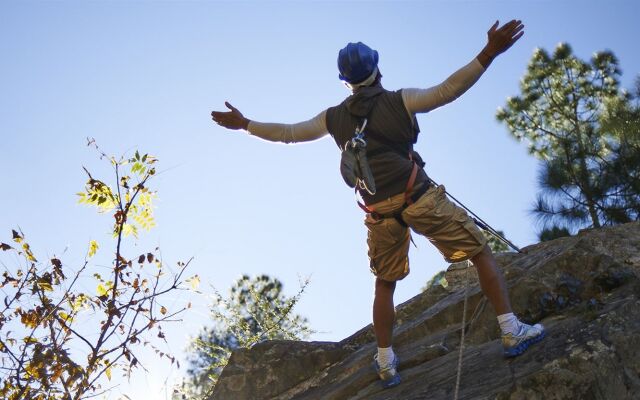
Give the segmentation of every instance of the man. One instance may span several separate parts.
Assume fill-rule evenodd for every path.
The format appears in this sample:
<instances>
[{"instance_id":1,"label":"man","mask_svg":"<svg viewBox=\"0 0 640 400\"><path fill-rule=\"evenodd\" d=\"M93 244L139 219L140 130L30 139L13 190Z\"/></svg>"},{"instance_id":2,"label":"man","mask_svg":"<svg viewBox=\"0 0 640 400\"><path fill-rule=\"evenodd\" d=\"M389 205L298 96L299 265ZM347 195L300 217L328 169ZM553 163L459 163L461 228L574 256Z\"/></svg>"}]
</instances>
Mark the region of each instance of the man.
<instances>
[{"instance_id":1,"label":"man","mask_svg":"<svg viewBox=\"0 0 640 400\"><path fill-rule=\"evenodd\" d=\"M498 21L490 28L486 45L474 60L454 73L441 84L427 89L404 89L394 92L383 89L381 85L382 76L378 68L378 53L362 43L350 43L338 53L339 78L352 90L352 95L339 105L327 109L308 121L292 124L264 123L249 120L238 110L226 101L229 112L212 112L212 120L227 129L245 129L251 134L267 140L287 143L312 141L330 134L341 149L347 148L358 128L364 132L368 162L377 190L368 190L365 184L358 187L365 204L360 206L367 211L365 223L368 229L368 252L371 270L376 277L373 310L373 324L379 350L374 358L374 365L385 388L400 384L400 376L397 371L398 360L392 349L392 333L395 314L393 295L397 281L409 274L408 250L411 236L408 228L427 237L450 263L471 260L477 270L482 290L495 309L501 329L505 356L517 356L545 336L544 328L538 324L532 326L522 323L513 314L504 280L484 236L464 211L446 198L444 187L434 185L423 170L421 157L413 150L419 131L415 114L427 112L455 100L476 82L495 57L509 49L524 33L521 21L513 20L500 27Z\"/></svg>"}]
</instances>

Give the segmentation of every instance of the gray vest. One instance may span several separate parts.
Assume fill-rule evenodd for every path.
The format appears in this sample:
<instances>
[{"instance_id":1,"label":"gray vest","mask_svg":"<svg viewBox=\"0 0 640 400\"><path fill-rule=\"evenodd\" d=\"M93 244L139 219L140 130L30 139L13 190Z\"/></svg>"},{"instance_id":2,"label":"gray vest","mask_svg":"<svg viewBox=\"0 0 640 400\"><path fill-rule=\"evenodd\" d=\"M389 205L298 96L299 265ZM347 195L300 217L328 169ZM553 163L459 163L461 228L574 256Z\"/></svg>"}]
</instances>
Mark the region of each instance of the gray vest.
<instances>
[{"instance_id":1,"label":"gray vest","mask_svg":"<svg viewBox=\"0 0 640 400\"><path fill-rule=\"evenodd\" d=\"M404 105L400 91L390 92L378 85L359 89L356 93L350 96L340 104L327 110L326 117L327 128L340 149L344 148L345 143L353 138L356 127L361 126L364 117L368 119L364 137L367 141L367 156L376 183L377 191L373 196L361 189L360 193L366 204L370 205L405 191L407 183L413 167L413 162L409 158L409 152L419 165L423 162L419 155L413 151L413 145L417 140L419 129L416 119L410 117ZM416 185L428 179L421 167L416 180Z\"/></svg>"}]
</instances>

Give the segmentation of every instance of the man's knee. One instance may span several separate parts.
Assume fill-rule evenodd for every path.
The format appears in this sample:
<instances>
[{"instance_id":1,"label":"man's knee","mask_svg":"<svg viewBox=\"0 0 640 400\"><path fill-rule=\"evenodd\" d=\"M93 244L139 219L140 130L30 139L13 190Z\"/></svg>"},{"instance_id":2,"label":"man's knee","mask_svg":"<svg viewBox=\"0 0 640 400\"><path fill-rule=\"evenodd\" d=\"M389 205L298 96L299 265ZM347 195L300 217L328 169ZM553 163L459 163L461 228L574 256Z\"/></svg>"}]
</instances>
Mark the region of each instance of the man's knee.
<instances>
[{"instance_id":1,"label":"man's knee","mask_svg":"<svg viewBox=\"0 0 640 400\"><path fill-rule=\"evenodd\" d=\"M489 262L493 261L493 253L491 249L488 245L485 245L481 251L477 254L471 258L471 262L476 266L480 264L486 263L488 260Z\"/></svg>"},{"instance_id":2,"label":"man's knee","mask_svg":"<svg viewBox=\"0 0 640 400\"><path fill-rule=\"evenodd\" d=\"M378 278L376 278L375 284L376 294L381 293L379 294L388 293L393 293L395 289L396 285L396 281L388 281Z\"/></svg>"}]
</instances>

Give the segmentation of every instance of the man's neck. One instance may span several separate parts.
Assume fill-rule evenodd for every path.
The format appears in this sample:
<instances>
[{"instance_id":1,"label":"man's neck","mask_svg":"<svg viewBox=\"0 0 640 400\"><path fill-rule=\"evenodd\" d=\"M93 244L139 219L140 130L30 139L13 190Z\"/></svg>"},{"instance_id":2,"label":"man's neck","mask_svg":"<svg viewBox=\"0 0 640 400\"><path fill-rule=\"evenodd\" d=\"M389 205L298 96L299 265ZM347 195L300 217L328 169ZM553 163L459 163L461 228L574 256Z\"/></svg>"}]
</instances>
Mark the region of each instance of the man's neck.
<instances>
[{"instance_id":1,"label":"man's neck","mask_svg":"<svg viewBox=\"0 0 640 400\"><path fill-rule=\"evenodd\" d=\"M372 84L373 85L365 86L361 86L351 90L351 94L355 94L359 92L368 88L372 88L377 87L384 89L381 83L382 82L377 81Z\"/></svg>"}]
</instances>

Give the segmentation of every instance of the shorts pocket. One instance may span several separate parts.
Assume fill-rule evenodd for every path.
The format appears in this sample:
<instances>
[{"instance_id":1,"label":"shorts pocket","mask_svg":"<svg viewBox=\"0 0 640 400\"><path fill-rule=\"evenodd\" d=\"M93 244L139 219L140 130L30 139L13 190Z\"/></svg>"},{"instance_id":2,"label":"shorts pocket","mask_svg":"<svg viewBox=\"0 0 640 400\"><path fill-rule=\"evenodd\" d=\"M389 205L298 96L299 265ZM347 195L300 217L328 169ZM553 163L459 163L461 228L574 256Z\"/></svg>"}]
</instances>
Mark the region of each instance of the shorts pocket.
<instances>
[{"instance_id":1,"label":"shorts pocket","mask_svg":"<svg viewBox=\"0 0 640 400\"><path fill-rule=\"evenodd\" d=\"M403 216L406 223L416 231L428 237L435 235L439 235L441 231L453 222L454 215L457 207L447 197L443 186L439 186L432 191L428 192L413 205L408 207L404 212Z\"/></svg>"},{"instance_id":2,"label":"shorts pocket","mask_svg":"<svg viewBox=\"0 0 640 400\"><path fill-rule=\"evenodd\" d=\"M420 215L430 211L437 207L440 202L439 200L444 196L444 186L439 186L437 187L428 189L426 193L419 198L415 203L406 208L404 212L412 216Z\"/></svg>"},{"instance_id":3,"label":"shorts pocket","mask_svg":"<svg viewBox=\"0 0 640 400\"><path fill-rule=\"evenodd\" d=\"M368 229L367 237L368 253L370 264L370 269L373 274L386 280L395 280L402 279L408 272L408 255L409 233L407 228L401 225L393 218L386 218L375 220L368 215L365 219L365 224Z\"/></svg>"},{"instance_id":4,"label":"shorts pocket","mask_svg":"<svg viewBox=\"0 0 640 400\"><path fill-rule=\"evenodd\" d=\"M473 238L478 242L478 245L483 247L487 243L487 239L483 233L478 227L470 216L461 208L457 207L454 216L454 220L462 225L465 230L470 233Z\"/></svg>"},{"instance_id":5,"label":"shorts pocket","mask_svg":"<svg viewBox=\"0 0 640 400\"><path fill-rule=\"evenodd\" d=\"M374 242L383 248L392 247L402 240L407 233L407 228L403 226L394 218L383 218L376 220L368 214L364 221L368 229L368 241Z\"/></svg>"}]
</instances>

